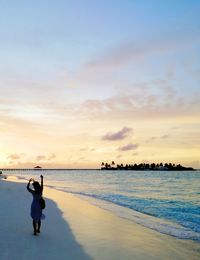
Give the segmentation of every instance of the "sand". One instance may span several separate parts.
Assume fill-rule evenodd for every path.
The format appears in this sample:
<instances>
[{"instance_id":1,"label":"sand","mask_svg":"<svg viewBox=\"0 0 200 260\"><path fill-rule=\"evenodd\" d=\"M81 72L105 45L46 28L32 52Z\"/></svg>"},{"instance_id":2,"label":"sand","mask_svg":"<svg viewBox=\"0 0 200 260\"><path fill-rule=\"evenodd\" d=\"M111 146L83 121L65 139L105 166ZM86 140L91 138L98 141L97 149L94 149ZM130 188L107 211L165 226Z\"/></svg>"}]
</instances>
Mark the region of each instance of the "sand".
<instances>
[{"instance_id":1,"label":"sand","mask_svg":"<svg viewBox=\"0 0 200 260\"><path fill-rule=\"evenodd\" d=\"M41 233L36 237L32 235L32 221L30 217L30 205L32 200L31 196L26 189L26 183L22 180L12 177L6 179L0 178L0 232L1 236L0 243L0 260L33 259L41 260L62 259L76 260L83 259L124 259L200 259L200 243L194 241L182 240L166 235L157 232L139 225L115 215L71 194L45 187L44 192L47 206L44 212L47 218L42 221L42 226Z\"/></svg>"}]
</instances>

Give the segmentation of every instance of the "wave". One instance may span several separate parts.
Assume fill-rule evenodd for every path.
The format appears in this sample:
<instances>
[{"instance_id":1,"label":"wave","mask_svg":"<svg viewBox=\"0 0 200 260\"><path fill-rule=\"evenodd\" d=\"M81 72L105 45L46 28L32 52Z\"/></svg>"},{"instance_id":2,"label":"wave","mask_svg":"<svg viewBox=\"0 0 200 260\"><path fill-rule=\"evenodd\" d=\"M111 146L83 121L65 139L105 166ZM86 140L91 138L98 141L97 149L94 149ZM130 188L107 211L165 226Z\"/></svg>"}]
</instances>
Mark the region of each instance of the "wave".
<instances>
[{"instance_id":1,"label":"wave","mask_svg":"<svg viewBox=\"0 0 200 260\"><path fill-rule=\"evenodd\" d=\"M73 194L78 196L92 204L99 207L109 211L115 214L120 217L127 219L143 226L149 228L158 232L164 234L176 237L180 239L188 239L198 241L200 241L200 233L192 230L189 228L183 226L172 221L166 220L162 218L154 216L148 213L144 213L139 210L134 209L134 208L119 202L116 198L115 200L107 199L106 196L91 194L84 192L78 192L70 190L65 188L57 187L48 184L48 187Z\"/></svg>"},{"instance_id":2,"label":"wave","mask_svg":"<svg viewBox=\"0 0 200 260\"><path fill-rule=\"evenodd\" d=\"M91 191L79 191L82 186L70 186L67 186L67 181L64 186L59 186L60 182L56 185L54 181L53 185L45 185L45 186L74 194L89 202L90 203L114 213L118 216L127 219L143 226L164 234L170 235L182 239L189 239L197 241L200 241L200 226L199 228L200 215L199 206L197 202L193 204L185 201L178 201L178 196L175 200L154 199L137 197L135 195L131 197L131 192L128 193L128 188L124 189L129 195L116 194L107 192L109 187L106 187L106 189L100 190L96 187ZM29 175L28 173L25 177L24 174L17 177L21 180L27 181ZM48 184L52 184L51 179ZM115 192L113 188L111 191ZM76 190L73 188L76 187Z\"/></svg>"}]
</instances>

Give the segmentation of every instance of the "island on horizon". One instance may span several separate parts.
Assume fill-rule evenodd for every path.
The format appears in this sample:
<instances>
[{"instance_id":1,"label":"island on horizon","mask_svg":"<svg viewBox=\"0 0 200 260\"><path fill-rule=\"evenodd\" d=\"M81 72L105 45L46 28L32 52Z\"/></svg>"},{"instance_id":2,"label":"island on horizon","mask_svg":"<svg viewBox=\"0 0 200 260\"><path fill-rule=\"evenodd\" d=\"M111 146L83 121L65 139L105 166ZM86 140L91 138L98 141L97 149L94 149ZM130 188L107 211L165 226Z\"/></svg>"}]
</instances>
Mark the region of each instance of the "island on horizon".
<instances>
[{"instance_id":1,"label":"island on horizon","mask_svg":"<svg viewBox=\"0 0 200 260\"><path fill-rule=\"evenodd\" d=\"M185 167L180 164L164 163L151 163L129 164L123 165L122 163L116 165L114 161L113 160L111 164L110 164L102 162L101 166L101 170L141 170L146 171L144 170L159 171L194 171L195 169L191 167Z\"/></svg>"}]
</instances>

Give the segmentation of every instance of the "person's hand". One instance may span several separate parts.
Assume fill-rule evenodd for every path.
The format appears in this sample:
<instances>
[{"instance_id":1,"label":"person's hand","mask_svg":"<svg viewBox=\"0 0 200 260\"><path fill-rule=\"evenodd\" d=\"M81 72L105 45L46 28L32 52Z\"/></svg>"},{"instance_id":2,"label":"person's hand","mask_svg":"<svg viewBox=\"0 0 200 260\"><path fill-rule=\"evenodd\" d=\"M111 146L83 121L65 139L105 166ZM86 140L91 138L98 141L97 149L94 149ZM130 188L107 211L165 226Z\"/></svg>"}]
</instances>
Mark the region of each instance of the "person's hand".
<instances>
[{"instance_id":1,"label":"person's hand","mask_svg":"<svg viewBox=\"0 0 200 260\"><path fill-rule=\"evenodd\" d=\"M41 178L43 178L43 175L40 175Z\"/></svg>"}]
</instances>

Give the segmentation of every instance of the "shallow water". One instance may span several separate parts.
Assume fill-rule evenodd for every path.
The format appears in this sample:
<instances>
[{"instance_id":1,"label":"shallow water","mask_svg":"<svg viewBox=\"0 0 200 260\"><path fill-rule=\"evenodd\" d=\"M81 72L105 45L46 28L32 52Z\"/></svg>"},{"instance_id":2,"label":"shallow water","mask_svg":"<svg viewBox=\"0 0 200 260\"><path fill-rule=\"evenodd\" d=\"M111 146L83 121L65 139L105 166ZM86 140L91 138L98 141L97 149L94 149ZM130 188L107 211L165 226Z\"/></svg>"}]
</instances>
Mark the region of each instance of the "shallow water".
<instances>
[{"instance_id":1,"label":"shallow water","mask_svg":"<svg viewBox=\"0 0 200 260\"><path fill-rule=\"evenodd\" d=\"M32 171L12 171L11 174L15 174L19 176L28 178L34 176L38 178L41 173L44 175L45 183L57 189L78 194L89 200L97 205L126 218L132 219L138 223L156 230L160 232L172 235L181 238L200 240L200 171L169 172L165 171L109 171L87 170L57 170L45 171L34 170Z\"/></svg>"}]
</instances>

